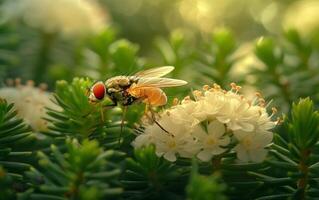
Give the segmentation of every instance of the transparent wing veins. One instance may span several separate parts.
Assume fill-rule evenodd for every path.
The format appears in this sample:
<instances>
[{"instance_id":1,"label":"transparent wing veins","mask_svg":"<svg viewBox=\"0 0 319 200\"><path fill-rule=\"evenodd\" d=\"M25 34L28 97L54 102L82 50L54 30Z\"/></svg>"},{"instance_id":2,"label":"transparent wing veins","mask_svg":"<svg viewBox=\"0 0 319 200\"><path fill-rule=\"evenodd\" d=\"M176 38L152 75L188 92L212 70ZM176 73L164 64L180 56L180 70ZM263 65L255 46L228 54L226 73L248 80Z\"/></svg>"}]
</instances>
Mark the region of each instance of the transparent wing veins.
<instances>
[{"instance_id":1,"label":"transparent wing veins","mask_svg":"<svg viewBox=\"0 0 319 200\"><path fill-rule=\"evenodd\" d=\"M152 68L147 70L141 71L136 73L134 76L141 78L148 78L155 77L153 78L161 77L169 73L174 70L174 67L172 66L164 66L162 67Z\"/></svg>"},{"instance_id":2,"label":"transparent wing veins","mask_svg":"<svg viewBox=\"0 0 319 200\"><path fill-rule=\"evenodd\" d=\"M187 82L183 80L167 78L143 78L139 79L135 87L156 87L161 88L170 87L174 87L181 86L187 84Z\"/></svg>"}]
</instances>

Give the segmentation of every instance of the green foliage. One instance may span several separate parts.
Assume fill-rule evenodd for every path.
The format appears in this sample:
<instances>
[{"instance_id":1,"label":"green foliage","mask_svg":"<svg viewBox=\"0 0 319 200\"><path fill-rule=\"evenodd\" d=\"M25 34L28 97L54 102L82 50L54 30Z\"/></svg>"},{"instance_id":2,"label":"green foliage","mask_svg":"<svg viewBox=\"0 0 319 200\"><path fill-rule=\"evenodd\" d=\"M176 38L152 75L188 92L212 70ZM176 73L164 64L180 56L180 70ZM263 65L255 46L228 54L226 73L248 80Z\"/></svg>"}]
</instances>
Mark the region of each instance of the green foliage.
<instances>
[{"instance_id":1,"label":"green foliage","mask_svg":"<svg viewBox=\"0 0 319 200\"><path fill-rule=\"evenodd\" d=\"M318 69L318 64L311 59L317 59L317 47L306 39L301 37L295 30L288 30L284 35L283 41L278 41L271 38L262 38L257 41L255 48L256 55L264 64L264 68L255 69L251 72L256 78L255 85L262 90L266 97L270 99L276 99L275 104L280 106L283 111L288 111L288 107L294 101L301 97L311 96L317 105L317 96L315 95L319 84Z\"/></svg>"},{"instance_id":2,"label":"green foliage","mask_svg":"<svg viewBox=\"0 0 319 200\"><path fill-rule=\"evenodd\" d=\"M290 117L285 119L285 122L280 134L276 134L274 142L270 151L271 157L266 162L270 168L262 174L261 173L249 172L263 182L268 190L268 195L266 194L260 195L260 199L278 199L282 198L303 199L314 199L318 198L319 191L318 190L319 184L317 178L319 177L318 164L319 153L318 136L319 119L318 112L313 110L313 102L309 99L303 99L293 105Z\"/></svg>"},{"instance_id":3,"label":"green foliage","mask_svg":"<svg viewBox=\"0 0 319 200\"><path fill-rule=\"evenodd\" d=\"M226 185L222 183L219 175L218 174L214 174L209 176L203 176L199 174L198 173L198 167L196 163L193 164L192 172L189 183L186 188L187 195L187 199L190 200L210 200L212 199L225 200L227 199L224 193L226 189Z\"/></svg>"},{"instance_id":4,"label":"green foliage","mask_svg":"<svg viewBox=\"0 0 319 200\"><path fill-rule=\"evenodd\" d=\"M54 91L54 101L58 108L48 109L46 119L49 123L49 130L43 133L32 133L22 118L18 118L13 106L0 98L0 199L50 199L54 200L71 199L132 199L136 200L153 199L188 199L192 200L221 199L318 199L319 189L319 114L316 110L319 105L319 84L318 45L315 38L303 37L295 30L287 30L280 38L263 37L256 42L252 51L247 55L255 58L252 68L243 76L234 73L239 64L241 47L236 34L228 29L220 29L208 35L190 35L180 30L172 31L168 39L158 36L154 43L159 57L153 56L154 52L143 49L143 45L133 43L124 38L119 39L117 31L113 26L94 36L74 40L63 39L54 34L45 34L28 28L0 25L0 84L3 85L5 78L21 76L25 79L33 77L37 82L44 81L48 82L50 91L56 79L64 79L57 82ZM276 127L274 143L268 147L270 154L264 163L238 163L234 152L226 152L219 156L213 158L212 163L200 163L192 166L189 159L178 159L177 163L172 163L156 155L154 146L134 150L131 143L135 136L135 128L144 112L144 105L131 105L125 114L121 106L114 107L109 99L93 104L88 101L88 92L95 79L105 80L116 75L131 75L148 66L172 65L176 68L170 75L174 78L179 78L189 82L188 86L165 91L169 100L189 94L189 91L205 84L217 83L226 88L231 81L250 85L262 91L266 99L270 100L284 112L291 110L290 115L284 118L284 125ZM299 97L310 97L294 103ZM91 78L72 78L76 76L83 76Z\"/></svg>"},{"instance_id":5,"label":"green foliage","mask_svg":"<svg viewBox=\"0 0 319 200\"><path fill-rule=\"evenodd\" d=\"M127 144L131 141L132 131L129 127L121 122L123 117L121 109L113 107L111 100L106 98L103 102L93 104L88 101L88 95L89 89L93 83L93 82L88 79L83 79L75 78L70 85L65 81L58 81L56 87L55 102L61 108L54 110L50 109L48 112L49 117L47 120L53 124L49 128L50 130L45 134L60 140L60 139L64 140L66 136L76 137L79 141L87 138L96 139L106 148L119 148L121 143ZM124 144L122 147L126 147Z\"/></svg>"},{"instance_id":6,"label":"green foliage","mask_svg":"<svg viewBox=\"0 0 319 200\"><path fill-rule=\"evenodd\" d=\"M53 110L49 110L48 115L52 118L48 119L54 125L49 129L51 129L50 134L59 136L62 135L76 135L77 138L84 138L88 137L101 122L102 119L98 111L95 106L89 103L87 93L92 83L91 81L83 79L74 79L70 86L66 81L61 81L57 82L56 87L56 91L55 100L58 106L63 109Z\"/></svg>"},{"instance_id":7,"label":"green foliage","mask_svg":"<svg viewBox=\"0 0 319 200\"><path fill-rule=\"evenodd\" d=\"M1 196L0 199L15 199L15 192L23 191L25 186L24 173L27 170L31 167L30 162L27 158L28 156L30 158L32 153L28 148L28 140L32 139L31 133L31 129L25 124L23 120L17 117L17 112L13 108L13 104L8 104L5 100L0 98L0 189Z\"/></svg>"},{"instance_id":8,"label":"green foliage","mask_svg":"<svg viewBox=\"0 0 319 200\"><path fill-rule=\"evenodd\" d=\"M108 78L117 75L131 75L138 71L143 64L142 59L138 57L139 50L139 46L125 39L118 39L115 30L111 28L109 28L96 36L91 38L88 42L88 44L84 44L82 48L87 50L97 58L96 65L91 67L98 73L97 78L101 79L104 81ZM81 57L83 58L79 61L82 66L83 64L83 73L87 73L87 65L90 65L89 61L90 58ZM80 53L84 53L82 50Z\"/></svg>"},{"instance_id":9,"label":"green foliage","mask_svg":"<svg viewBox=\"0 0 319 200\"><path fill-rule=\"evenodd\" d=\"M183 32L176 30L171 33L169 39L167 40L163 38L158 37L155 41L155 46L160 54L165 65L171 65L175 67L177 71L173 71L172 73L175 73L175 76L178 72L178 70L184 70L182 69L186 67L184 66L188 66L194 61L192 61L194 57L194 52L191 48L190 50L191 45L187 43L187 36L185 36Z\"/></svg>"},{"instance_id":10,"label":"green foliage","mask_svg":"<svg viewBox=\"0 0 319 200\"><path fill-rule=\"evenodd\" d=\"M225 29L221 29L221 30L214 32L211 39L206 43L202 52L202 72L201 77L205 77L210 81L212 80L223 87L227 87L229 83L237 81L241 79L235 77L231 77L230 73L236 58L233 55L236 49L237 44L233 35L230 30Z\"/></svg>"},{"instance_id":11,"label":"green foliage","mask_svg":"<svg viewBox=\"0 0 319 200\"><path fill-rule=\"evenodd\" d=\"M23 157L23 156L27 156L31 154L31 152L21 151L18 150L17 146L21 145L25 145L27 143L24 143L26 137L30 136L30 128L24 123L22 119L17 118L17 112L13 110L13 104L9 104L4 100L0 98L0 164L8 171L8 175L17 180L22 180L22 175L24 171L28 169L31 165L21 162Z\"/></svg>"},{"instance_id":12,"label":"green foliage","mask_svg":"<svg viewBox=\"0 0 319 200\"><path fill-rule=\"evenodd\" d=\"M5 170L0 166L0 191L1 197L0 195L0 200L6 200L13 199L14 197L14 193L12 189L11 190L12 181L11 177L7 174Z\"/></svg>"},{"instance_id":13,"label":"green foliage","mask_svg":"<svg viewBox=\"0 0 319 200\"><path fill-rule=\"evenodd\" d=\"M120 168L110 161L111 157L122 155L112 150L104 151L101 149L96 141L92 141L84 140L82 144L78 143L78 140L72 139L66 140L66 152L64 153L54 145L51 146L52 154L50 157L42 152L38 152L39 164L40 165L38 169L32 168L28 175L34 187L19 197L22 199L82 199L103 199L106 197L110 197L114 198L120 194L122 190L118 185L117 177L121 172Z\"/></svg>"},{"instance_id":14,"label":"green foliage","mask_svg":"<svg viewBox=\"0 0 319 200\"><path fill-rule=\"evenodd\" d=\"M308 148L312 148L318 141L319 137L319 115L318 111L314 111L313 102L308 98L306 99L302 99L298 104L294 103L292 107L291 115L291 119L286 121L286 125L289 137L291 142L296 145L296 147L300 150Z\"/></svg>"},{"instance_id":15,"label":"green foliage","mask_svg":"<svg viewBox=\"0 0 319 200\"><path fill-rule=\"evenodd\" d=\"M138 46L135 44L133 44L127 40L123 39L119 40L118 40L110 45L109 49L110 53L114 66L114 68L121 69L119 70L124 74L132 70L132 69L136 69L138 66L136 58L136 55L138 51Z\"/></svg>"},{"instance_id":16,"label":"green foliage","mask_svg":"<svg viewBox=\"0 0 319 200\"><path fill-rule=\"evenodd\" d=\"M1 33L0 42L0 49L2 53L1 52L0 61L0 86L4 81L4 77L11 75L11 77L14 73L18 73L17 72L13 70L20 70L16 67L19 63L19 58L15 53L19 45L18 45L21 39L19 35L15 33L14 32L14 27L7 25L0 24L0 35Z\"/></svg>"},{"instance_id":17,"label":"green foliage","mask_svg":"<svg viewBox=\"0 0 319 200\"><path fill-rule=\"evenodd\" d=\"M132 158L126 158L126 169L121 181L123 185L125 190L124 195L125 199L183 199L183 188L187 179L188 169L181 167L169 162L162 158L160 158L155 154L155 150L154 146L150 146L140 149L136 149Z\"/></svg>"}]
</instances>

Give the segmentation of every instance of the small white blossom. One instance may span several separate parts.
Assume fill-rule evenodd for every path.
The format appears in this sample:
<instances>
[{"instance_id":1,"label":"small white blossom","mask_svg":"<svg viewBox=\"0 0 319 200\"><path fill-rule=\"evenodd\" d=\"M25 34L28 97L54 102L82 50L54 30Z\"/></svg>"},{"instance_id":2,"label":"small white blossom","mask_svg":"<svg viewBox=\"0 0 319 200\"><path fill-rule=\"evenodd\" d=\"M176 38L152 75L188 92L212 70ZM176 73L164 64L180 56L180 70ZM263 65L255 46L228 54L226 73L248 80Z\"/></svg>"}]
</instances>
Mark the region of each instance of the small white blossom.
<instances>
[{"instance_id":1,"label":"small white blossom","mask_svg":"<svg viewBox=\"0 0 319 200\"><path fill-rule=\"evenodd\" d=\"M72 36L98 32L105 28L106 24L106 14L101 9L96 0L7 0L2 7L3 16L9 20L16 18L22 19L29 27L38 28L48 33L52 33L59 32L66 36Z\"/></svg>"},{"instance_id":2,"label":"small white blossom","mask_svg":"<svg viewBox=\"0 0 319 200\"><path fill-rule=\"evenodd\" d=\"M199 100L198 102L198 106L197 110L201 111L202 112L195 113L194 116L200 120L202 120L201 121L206 119L213 120L218 116L220 115L221 111L225 106L225 94L221 91L218 90L213 92L211 91L207 91L204 93L204 97Z\"/></svg>"},{"instance_id":3,"label":"small white blossom","mask_svg":"<svg viewBox=\"0 0 319 200\"><path fill-rule=\"evenodd\" d=\"M268 114L265 108L259 107L257 113L258 111L258 117L256 119L256 132L265 132L270 130L274 128L276 124L277 123L271 120L272 115L268 115Z\"/></svg>"},{"instance_id":4,"label":"small white blossom","mask_svg":"<svg viewBox=\"0 0 319 200\"><path fill-rule=\"evenodd\" d=\"M203 161L207 161L211 160L214 155L218 155L227 150L221 146L223 146L229 145L230 139L229 137L224 135L226 131L225 125L216 120L214 121L209 123L207 127L207 134L200 125L196 126L193 131L193 135L198 139L198 143L200 144L201 150L197 155L198 158Z\"/></svg>"},{"instance_id":5,"label":"small white blossom","mask_svg":"<svg viewBox=\"0 0 319 200\"><path fill-rule=\"evenodd\" d=\"M32 82L30 82L26 85L21 85L19 84L15 87L8 87L0 88L0 98L4 98L10 103L14 103L15 108L18 112L18 116L24 119L26 123L27 123L36 131L43 131L47 130L48 122L42 118L47 117L46 111L46 107L53 109L59 109L59 107L51 101L52 95L43 89L34 87Z\"/></svg>"},{"instance_id":6,"label":"small white blossom","mask_svg":"<svg viewBox=\"0 0 319 200\"><path fill-rule=\"evenodd\" d=\"M238 97L234 98L233 94L231 94L227 100L226 98L225 105L222 111L218 117L217 115L217 119L221 122L227 124L228 128L234 131L237 130L253 131L254 127L253 123L254 119L257 115L257 113L252 111L251 107L248 102L241 100Z\"/></svg>"},{"instance_id":7,"label":"small white blossom","mask_svg":"<svg viewBox=\"0 0 319 200\"><path fill-rule=\"evenodd\" d=\"M237 138L239 142L237 146L233 149L237 152L237 156L240 161L246 162L250 161L257 162L262 162L265 158L267 154L267 149L266 151L265 147L270 144L273 138L273 134L270 132L265 132L261 133L253 132L235 131L234 134L236 138Z\"/></svg>"},{"instance_id":8,"label":"small white blossom","mask_svg":"<svg viewBox=\"0 0 319 200\"><path fill-rule=\"evenodd\" d=\"M194 101L188 100L182 104L172 108L173 109L168 110L168 113L174 121L175 123L180 124L186 125L186 124L192 127L200 123L200 119L196 119L198 118L196 117L200 115L198 107L198 102Z\"/></svg>"},{"instance_id":9,"label":"small white blossom","mask_svg":"<svg viewBox=\"0 0 319 200\"><path fill-rule=\"evenodd\" d=\"M175 161L177 156L189 158L195 156L201 160L206 162L212 159L214 156L219 155L227 151L233 151L237 152L237 157L240 161L249 162L247 161L260 162L265 159L267 152L265 147L271 143L273 134L269 131L277 124L272 120L273 114L268 115L264 101L259 93L256 94L253 100L248 100L239 93L240 87L235 84L231 84L232 89L229 91L224 91L217 84L212 87L204 86L204 93L197 90L193 92L195 100L186 97L182 102L159 114L158 123L149 124L145 124L145 131L137 137L133 144L135 148L151 144L155 145L157 155L161 156L170 161ZM235 149L229 142L234 141ZM272 112L275 113L275 108Z\"/></svg>"},{"instance_id":10,"label":"small white blossom","mask_svg":"<svg viewBox=\"0 0 319 200\"><path fill-rule=\"evenodd\" d=\"M166 159L170 161L176 161L176 156L179 155L182 157L191 158L194 154L194 153L198 152L198 148L192 136L189 134L187 129L188 127L183 124L178 124L174 123L170 117L165 114L159 121L151 126L153 126L150 133L146 132L146 134L152 134L153 142L156 147L156 153L158 156L162 156Z\"/></svg>"}]
</instances>

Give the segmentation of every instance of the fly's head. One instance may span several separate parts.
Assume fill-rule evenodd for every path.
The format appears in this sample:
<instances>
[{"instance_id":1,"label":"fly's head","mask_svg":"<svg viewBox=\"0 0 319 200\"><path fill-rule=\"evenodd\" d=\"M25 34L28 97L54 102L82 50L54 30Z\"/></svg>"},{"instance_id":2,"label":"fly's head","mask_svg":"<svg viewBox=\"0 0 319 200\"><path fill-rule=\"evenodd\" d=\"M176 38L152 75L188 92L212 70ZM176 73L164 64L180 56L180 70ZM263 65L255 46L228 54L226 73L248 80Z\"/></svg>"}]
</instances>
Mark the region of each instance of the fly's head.
<instances>
[{"instance_id":1,"label":"fly's head","mask_svg":"<svg viewBox=\"0 0 319 200\"><path fill-rule=\"evenodd\" d=\"M103 100L106 95L106 87L102 81L98 81L100 82L97 82L90 88L89 101L93 103L96 102Z\"/></svg>"}]
</instances>

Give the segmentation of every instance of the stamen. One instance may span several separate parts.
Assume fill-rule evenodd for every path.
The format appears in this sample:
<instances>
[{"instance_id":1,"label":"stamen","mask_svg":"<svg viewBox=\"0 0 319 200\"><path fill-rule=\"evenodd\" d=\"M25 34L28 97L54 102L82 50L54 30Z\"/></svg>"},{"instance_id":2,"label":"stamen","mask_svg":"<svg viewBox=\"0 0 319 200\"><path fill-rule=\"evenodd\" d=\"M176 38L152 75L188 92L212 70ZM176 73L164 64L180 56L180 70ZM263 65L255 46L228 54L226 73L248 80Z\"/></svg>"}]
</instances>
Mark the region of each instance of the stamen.
<instances>
[{"instance_id":1,"label":"stamen","mask_svg":"<svg viewBox=\"0 0 319 200\"><path fill-rule=\"evenodd\" d=\"M28 80L26 83L27 86L33 87L35 83L34 82L33 80Z\"/></svg>"},{"instance_id":2,"label":"stamen","mask_svg":"<svg viewBox=\"0 0 319 200\"><path fill-rule=\"evenodd\" d=\"M48 87L48 85L44 83L42 83L39 85L39 89L42 91L46 91Z\"/></svg>"},{"instance_id":3,"label":"stamen","mask_svg":"<svg viewBox=\"0 0 319 200\"><path fill-rule=\"evenodd\" d=\"M258 101L259 101L259 105L262 107L265 107L266 103L264 99L263 98L259 98Z\"/></svg>"},{"instance_id":4,"label":"stamen","mask_svg":"<svg viewBox=\"0 0 319 200\"><path fill-rule=\"evenodd\" d=\"M203 96L203 93L202 92L198 90L194 90L193 92L194 96L198 98Z\"/></svg>"},{"instance_id":5,"label":"stamen","mask_svg":"<svg viewBox=\"0 0 319 200\"><path fill-rule=\"evenodd\" d=\"M262 96L260 92L256 92L255 94L258 98L262 98Z\"/></svg>"},{"instance_id":6,"label":"stamen","mask_svg":"<svg viewBox=\"0 0 319 200\"><path fill-rule=\"evenodd\" d=\"M17 87L21 86L21 79L20 78L16 78L15 80L15 84Z\"/></svg>"},{"instance_id":7,"label":"stamen","mask_svg":"<svg viewBox=\"0 0 319 200\"><path fill-rule=\"evenodd\" d=\"M274 107L272 107L272 113L274 114L278 112L278 110Z\"/></svg>"},{"instance_id":8,"label":"stamen","mask_svg":"<svg viewBox=\"0 0 319 200\"><path fill-rule=\"evenodd\" d=\"M279 117L277 117L277 119L275 123L277 124L275 125L279 125L283 123L283 119L282 119Z\"/></svg>"},{"instance_id":9,"label":"stamen","mask_svg":"<svg viewBox=\"0 0 319 200\"><path fill-rule=\"evenodd\" d=\"M170 112L168 111L166 111L167 116L170 116Z\"/></svg>"},{"instance_id":10,"label":"stamen","mask_svg":"<svg viewBox=\"0 0 319 200\"><path fill-rule=\"evenodd\" d=\"M236 92L236 87L237 87L236 83L232 82L231 84L230 82L231 90L235 90Z\"/></svg>"},{"instance_id":11,"label":"stamen","mask_svg":"<svg viewBox=\"0 0 319 200\"><path fill-rule=\"evenodd\" d=\"M217 90L221 90L221 86L215 83L213 84L213 88Z\"/></svg>"},{"instance_id":12,"label":"stamen","mask_svg":"<svg viewBox=\"0 0 319 200\"><path fill-rule=\"evenodd\" d=\"M208 85L204 85L203 88L203 90L208 91L210 88L210 86Z\"/></svg>"},{"instance_id":13,"label":"stamen","mask_svg":"<svg viewBox=\"0 0 319 200\"><path fill-rule=\"evenodd\" d=\"M191 100L190 96L185 96L187 97L184 97L183 101L190 101Z\"/></svg>"},{"instance_id":14,"label":"stamen","mask_svg":"<svg viewBox=\"0 0 319 200\"><path fill-rule=\"evenodd\" d=\"M174 106L178 105L180 102L178 98L174 98L172 104Z\"/></svg>"}]
</instances>

